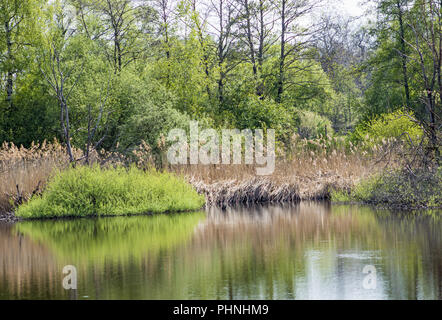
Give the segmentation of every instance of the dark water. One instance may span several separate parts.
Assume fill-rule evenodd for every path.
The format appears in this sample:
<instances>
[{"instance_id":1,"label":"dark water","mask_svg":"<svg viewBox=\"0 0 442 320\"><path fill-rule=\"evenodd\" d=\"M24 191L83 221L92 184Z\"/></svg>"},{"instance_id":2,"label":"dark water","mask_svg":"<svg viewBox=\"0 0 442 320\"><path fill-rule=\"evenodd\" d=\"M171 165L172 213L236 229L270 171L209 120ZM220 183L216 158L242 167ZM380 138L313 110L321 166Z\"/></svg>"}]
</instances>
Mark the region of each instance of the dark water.
<instances>
[{"instance_id":1,"label":"dark water","mask_svg":"<svg viewBox=\"0 0 442 320\"><path fill-rule=\"evenodd\" d=\"M293 207L266 207L225 211L214 210L190 214L52 221L23 222L13 226L0 225L0 299L253 299L442 299L442 225L440 212L427 212L419 214L394 213L355 206L333 206L316 203L303 203ZM76 267L78 289L74 291L63 289L63 268L66 264ZM367 274L362 271L366 266L375 273ZM367 275L371 280L367 288Z\"/></svg>"}]
</instances>

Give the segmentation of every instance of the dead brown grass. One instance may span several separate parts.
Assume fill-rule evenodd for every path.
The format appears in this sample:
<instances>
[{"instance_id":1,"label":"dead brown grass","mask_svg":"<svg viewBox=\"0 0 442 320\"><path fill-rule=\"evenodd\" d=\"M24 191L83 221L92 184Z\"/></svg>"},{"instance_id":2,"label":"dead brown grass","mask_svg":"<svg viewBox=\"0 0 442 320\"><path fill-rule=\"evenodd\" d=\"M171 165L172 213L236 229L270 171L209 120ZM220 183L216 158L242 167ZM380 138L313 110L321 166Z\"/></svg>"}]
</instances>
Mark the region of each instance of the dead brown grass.
<instances>
[{"instance_id":1,"label":"dead brown grass","mask_svg":"<svg viewBox=\"0 0 442 320\"><path fill-rule=\"evenodd\" d=\"M385 167L386 161L382 160L388 148L388 143L367 150L364 146L357 147L350 144L346 146L335 138L328 140L310 141L304 140L296 141L296 151L289 157L280 155L273 175L264 177L256 177L256 167L244 165L188 166L175 167L172 169L187 177L191 184L201 193L206 195L208 205L225 206L236 204L247 204L267 202L274 203L295 202L301 200L319 200L330 199L330 190L349 190L362 179L380 171ZM390 166L395 166L395 161L390 158L388 162Z\"/></svg>"},{"instance_id":2,"label":"dead brown grass","mask_svg":"<svg viewBox=\"0 0 442 320\"><path fill-rule=\"evenodd\" d=\"M68 166L69 161L65 148L58 141L54 140L51 144L45 141L41 144L34 144L29 148L19 147L11 143L5 143L0 147L0 212L7 212L12 210L13 206L27 200L33 193L40 192L51 173L57 168L63 168ZM79 151L75 150L77 156Z\"/></svg>"}]
</instances>

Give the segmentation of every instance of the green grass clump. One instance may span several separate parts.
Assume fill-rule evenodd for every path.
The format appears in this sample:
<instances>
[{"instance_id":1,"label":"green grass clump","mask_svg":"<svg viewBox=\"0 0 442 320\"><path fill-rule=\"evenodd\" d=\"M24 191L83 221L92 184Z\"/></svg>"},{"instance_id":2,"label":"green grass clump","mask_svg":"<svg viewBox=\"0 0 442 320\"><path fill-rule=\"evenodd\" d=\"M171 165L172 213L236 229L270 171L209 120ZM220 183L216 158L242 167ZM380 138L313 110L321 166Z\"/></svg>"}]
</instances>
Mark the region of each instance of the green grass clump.
<instances>
[{"instance_id":1,"label":"green grass clump","mask_svg":"<svg viewBox=\"0 0 442 320\"><path fill-rule=\"evenodd\" d=\"M349 192L342 190L331 190L331 192L330 193L332 202L341 203L351 202L352 200L351 194Z\"/></svg>"},{"instance_id":2,"label":"green grass clump","mask_svg":"<svg viewBox=\"0 0 442 320\"><path fill-rule=\"evenodd\" d=\"M50 179L42 196L35 196L28 202L20 206L16 212L17 216L23 218L81 217L90 216L105 216L188 211L200 209L204 205L205 199L200 195L188 184L182 179L171 173L162 173L154 171L144 171L133 167L128 169L122 168L103 169L97 166L91 167L82 166L60 172Z\"/></svg>"}]
</instances>

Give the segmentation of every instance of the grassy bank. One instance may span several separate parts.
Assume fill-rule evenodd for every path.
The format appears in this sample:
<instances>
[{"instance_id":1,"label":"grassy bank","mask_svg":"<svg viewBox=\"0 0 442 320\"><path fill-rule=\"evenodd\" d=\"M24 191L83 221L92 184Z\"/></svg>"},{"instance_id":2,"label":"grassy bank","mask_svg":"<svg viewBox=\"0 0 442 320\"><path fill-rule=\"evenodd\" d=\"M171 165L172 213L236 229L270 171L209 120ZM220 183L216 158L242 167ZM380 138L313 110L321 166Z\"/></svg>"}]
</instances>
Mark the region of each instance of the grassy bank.
<instances>
[{"instance_id":1,"label":"grassy bank","mask_svg":"<svg viewBox=\"0 0 442 320\"><path fill-rule=\"evenodd\" d=\"M90 216L104 216L187 211L200 209L204 204L204 197L200 195L188 184L184 180L171 173L161 173L153 171L144 171L133 167L126 169L121 167L114 169L102 169L98 166L90 167L81 166L76 168L61 171L50 179L42 195L32 197L30 201L18 207L15 214L20 218L79 217Z\"/></svg>"},{"instance_id":2,"label":"grassy bank","mask_svg":"<svg viewBox=\"0 0 442 320\"><path fill-rule=\"evenodd\" d=\"M394 170L376 174L368 178L361 181L348 191L336 190L331 193L332 201L337 202L360 202L377 206L384 207L402 209L417 209L438 208L442 208L442 171L440 168L432 170L418 170L413 172L405 170Z\"/></svg>"}]
</instances>

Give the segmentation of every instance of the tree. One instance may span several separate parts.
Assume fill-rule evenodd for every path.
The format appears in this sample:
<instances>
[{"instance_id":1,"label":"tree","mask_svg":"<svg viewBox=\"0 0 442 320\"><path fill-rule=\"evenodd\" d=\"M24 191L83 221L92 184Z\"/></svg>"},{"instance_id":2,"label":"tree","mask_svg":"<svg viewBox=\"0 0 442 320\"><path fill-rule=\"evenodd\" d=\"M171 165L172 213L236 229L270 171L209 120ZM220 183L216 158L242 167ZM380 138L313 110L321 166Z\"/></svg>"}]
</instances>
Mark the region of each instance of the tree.
<instances>
[{"instance_id":1,"label":"tree","mask_svg":"<svg viewBox=\"0 0 442 320\"><path fill-rule=\"evenodd\" d=\"M53 90L59 105L60 111L60 120L62 135L66 144L70 163L75 161L72 149L71 136L70 109L68 105L68 100L73 89L77 83L78 78L71 81L74 69L79 67L77 59L71 60L67 53L67 47L69 39L73 36L76 30L71 27L72 17L67 14L65 10L66 2L55 1L53 7L49 7L49 21L50 28L46 35L44 46L41 51L40 61L41 71L45 79Z\"/></svg>"},{"instance_id":2,"label":"tree","mask_svg":"<svg viewBox=\"0 0 442 320\"><path fill-rule=\"evenodd\" d=\"M100 0L94 1L90 0L86 3L77 1L80 15L82 14L85 7L89 7L96 14L98 19L102 21L103 25L100 29L99 38L103 43L104 52L113 66L115 74L119 73L124 68L138 59L144 52L145 47L140 42L141 38L151 31L149 28L152 16L152 10L147 4L145 0L136 1L126 0ZM107 42L111 41L112 45L108 47ZM88 30L86 26L84 30ZM84 23L84 18L81 19Z\"/></svg>"},{"instance_id":3,"label":"tree","mask_svg":"<svg viewBox=\"0 0 442 320\"><path fill-rule=\"evenodd\" d=\"M421 119L421 123L430 141L430 148L437 163L441 162L440 153L440 139L439 134L441 127L441 109L442 87L442 76L441 72L442 62L442 2L434 0L419 0L414 3L413 11L411 13L412 17L408 24L412 31L412 40L408 44L413 52L416 56L416 64L419 68L419 74L421 85L424 90L420 95L420 99L424 104L427 115L427 119Z\"/></svg>"},{"instance_id":4,"label":"tree","mask_svg":"<svg viewBox=\"0 0 442 320\"><path fill-rule=\"evenodd\" d=\"M245 54L247 62L251 64L253 76L255 81L256 93L259 97L263 98L264 91L263 70L263 66L267 59L267 54L273 44L278 40L272 36L272 30L276 23L275 14L272 3L267 0L238 0L239 6L239 11L241 12L240 27L240 38L244 46L246 47Z\"/></svg>"},{"instance_id":5,"label":"tree","mask_svg":"<svg viewBox=\"0 0 442 320\"><path fill-rule=\"evenodd\" d=\"M277 90L276 102L282 102L282 98L287 81L286 72L293 66L295 61L300 58L300 56L307 45L311 40L312 35L316 32L316 27L314 24L307 26L301 26L301 19L310 13L322 0L277 0L275 5L278 15L280 26L279 30L280 34L279 36L280 50L279 57L278 78L276 86Z\"/></svg>"},{"instance_id":6,"label":"tree","mask_svg":"<svg viewBox=\"0 0 442 320\"><path fill-rule=\"evenodd\" d=\"M386 28L386 32L393 32L396 36L397 45L395 49L399 55L401 60L402 74L406 106L411 107L411 101L409 84L408 63L408 52L406 44L406 21L404 21L405 16L409 8L411 1L409 0L380 0L377 5L377 10L380 17L382 17L383 21L387 21Z\"/></svg>"},{"instance_id":7,"label":"tree","mask_svg":"<svg viewBox=\"0 0 442 320\"><path fill-rule=\"evenodd\" d=\"M22 73L27 66L26 61L32 58L30 56L32 53L31 47L38 37L38 32L36 27L39 17L39 11L40 1L36 0L0 0L0 66L2 73L6 75L2 79L5 94L5 106L4 110L0 107L1 112L5 118L3 119L4 129L10 135L14 129L11 122L15 111L14 100L14 96L15 82L20 73Z\"/></svg>"},{"instance_id":8,"label":"tree","mask_svg":"<svg viewBox=\"0 0 442 320\"><path fill-rule=\"evenodd\" d=\"M386 96L391 104L391 111L404 107L415 114L428 139L429 153L436 162L440 164L440 126L442 85L441 76L442 43L441 8L441 1L431 0L408 1L404 0L383 0L378 3L377 9L381 17L377 31L378 35L378 43L375 54L372 60L372 64L377 71L373 73L372 88L367 91L372 97L373 105L376 105L376 100L383 101L379 94L380 89L388 92ZM384 106L381 111L386 111Z\"/></svg>"},{"instance_id":9,"label":"tree","mask_svg":"<svg viewBox=\"0 0 442 320\"><path fill-rule=\"evenodd\" d=\"M218 71L217 88L218 88L217 93L219 106L223 107L225 100L225 94L224 92L225 82L228 75L241 61L238 57L238 38L236 38L239 19L238 13L233 0L217 0L218 2L211 0L209 9L212 15L211 19L213 19L213 22L207 22L211 26L216 48L216 55Z\"/></svg>"}]
</instances>

